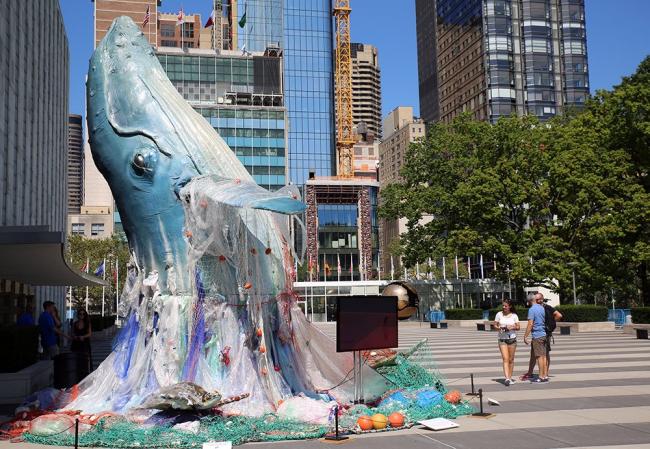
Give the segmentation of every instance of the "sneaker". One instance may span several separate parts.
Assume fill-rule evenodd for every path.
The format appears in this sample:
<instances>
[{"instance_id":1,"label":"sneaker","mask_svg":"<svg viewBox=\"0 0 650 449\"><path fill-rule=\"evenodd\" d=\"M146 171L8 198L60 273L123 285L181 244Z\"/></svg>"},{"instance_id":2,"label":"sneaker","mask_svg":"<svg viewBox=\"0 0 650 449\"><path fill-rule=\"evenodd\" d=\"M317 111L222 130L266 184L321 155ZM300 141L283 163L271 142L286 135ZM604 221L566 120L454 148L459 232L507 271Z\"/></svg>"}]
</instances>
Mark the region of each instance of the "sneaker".
<instances>
[{"instance_id":1,"label":"sneaker","mask_svg":"<svg viewBox=\"0 0 650 449\"><path fill-rule=\"evenodd\" d=\"M515 384L516 382L517 381L513 378L510 379L510 384Z\"/></svg>"},{"instance_id":2,"label":"sneaker","mask_svg":"<svg viewBox=\"0 0 650 449\"><path fill-rule=\"evenodd\" d=\"M530 382L533 383L548 383L549 381L549 379L547 378L542 378L536 377L538 378L531 379Z\"/></svg>"},{"instance_id":3,"label":"sneaker","mask_svg":"<svg viewBox=\"0 0 650 449\"><path fill-rule=\"evenodd\" d=\"M504 383L506 387L510 386L511 382L511 380L509 379L505 379Z\"/></svg>"},{"instance_id":4,"label":"sneaker","mask_svg":"<svg viewBox=\"0 0 650 449\"><path fill-rule=\"evenodd\" d=\"M533 378L532 374L526 373L519 377L521 381L531 380Z\"/></svg>"},{"instance_id":5,"label":"sneaker","mask_svg":"<svg viewBox=\"0 0 650 449\"><path fill-rule=\"evenodd\" d=\"M549 382L549 378L547 377L544 378L543 379L542 377L541 382L545 383Z\"/></svg>"}]
</instances>

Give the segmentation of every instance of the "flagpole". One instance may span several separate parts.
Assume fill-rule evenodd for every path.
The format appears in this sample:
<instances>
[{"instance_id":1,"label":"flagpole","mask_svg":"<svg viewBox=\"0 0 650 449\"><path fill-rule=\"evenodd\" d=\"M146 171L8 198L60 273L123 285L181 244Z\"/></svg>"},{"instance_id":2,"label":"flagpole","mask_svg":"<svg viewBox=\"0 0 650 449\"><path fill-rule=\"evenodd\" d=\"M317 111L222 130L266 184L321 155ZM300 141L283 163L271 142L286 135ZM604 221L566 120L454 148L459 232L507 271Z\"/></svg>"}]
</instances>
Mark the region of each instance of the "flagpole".
<instances>
[{"instance_id":1,"label":"flagpole","mask_svg":"<svg viewBox=\"0 0 650 449\"><path fill-rule=\"evenodd\" d=\"M446 280L446 267L445 258L444 255L442 259L443 275L443 280Z\"/></svg>"},{"instance_id":2,"label":"flagpole","mask_svg":"<svg viewBox=\"0 0 650 449\"><path fill-rule=\"evenodd\" d=\"M394 281L394 262L393 255L391 255L390 258L391 268L390 272L391 277L391 281Z\"/></svg>"},{"instance_id":3,"label":"flagpole","mask_svg":"<svg viewBox=\"0 0 650 449\"><path fill-rule=\"evenodd\" d=\"M103 318L105 314L105 285L103 285L102 288L102 312L101 314ZM101 279L105 280L105 275L106 271L105 262L106 259L104 257L102 266L103 268L103 272L102 274L103 278Z\"/></svg>"},{"instance_id":4,"label":"flagpole","mask_svg":"<svg viewBox=\"0 0 650 449\"><path fill-rule=\"evenodd\" d=\"M213 0L213 10L212 14L213 22L212 29L213 27L213 34L212 32L213 38L213 48L216 52L216 1L218 0Z\"/></svg>"},{"instance_id":5,"label":"flagpole","mask_svg":"<svg viewBox=\"0 0 650 449\"><path fill-rule=\"evenodd\" d=\"M89 288L90 287L86 286L85 309L88 314L89 306ZM86 272L88 275L89 271L89 257L87 257L86 268Z\"/></svg>"}]
</instances>

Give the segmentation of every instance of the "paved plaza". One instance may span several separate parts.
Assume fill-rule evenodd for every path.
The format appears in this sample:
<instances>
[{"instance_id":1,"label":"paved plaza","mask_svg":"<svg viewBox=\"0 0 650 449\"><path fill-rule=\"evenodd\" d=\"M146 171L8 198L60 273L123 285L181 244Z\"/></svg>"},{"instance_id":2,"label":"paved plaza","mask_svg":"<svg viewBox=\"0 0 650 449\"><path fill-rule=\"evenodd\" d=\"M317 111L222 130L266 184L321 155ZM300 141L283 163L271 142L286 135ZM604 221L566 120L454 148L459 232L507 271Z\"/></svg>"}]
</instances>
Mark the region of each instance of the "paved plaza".
<instances>
[{"instance_id":1,"label":"paved plaza","mask_svg":"<svg viewBox=\"0 0 650 449\"><path fill-rule=\"evenodd\" d=\"M457 420L460 428L435 432L417 426L409 430L357 436L343 442L307 441L248 444L257 448L323 448L337 443L350 449L365 448L381 449L458 448L504 449L509 448L540 449L570 447L588 447L633 449L643 447L650 449L650 341L637 339L620 331L556 336L552 354L551 383L545 384L517 383L509 387L504 386L495 333L464 329L430 329L427 324L401 323L399 347L405 350L423 338L428 338L429 349L419 359L427 368L435 368L446 377L450 388L456 388L464 393L470 391L470 374L474 373L476 388L482 388L485 396L500 401L500 406L485 406L486 410L495 414L490 418L462 417ZM530 348L519 342L514 373L518 376L526 370ZM335 323L320 323L319 327L330 336L335 337ZM2 441L0 449L19 447ZM20 448L37 449L37 445L20 444Z\"/></svg>"}]
</instances>

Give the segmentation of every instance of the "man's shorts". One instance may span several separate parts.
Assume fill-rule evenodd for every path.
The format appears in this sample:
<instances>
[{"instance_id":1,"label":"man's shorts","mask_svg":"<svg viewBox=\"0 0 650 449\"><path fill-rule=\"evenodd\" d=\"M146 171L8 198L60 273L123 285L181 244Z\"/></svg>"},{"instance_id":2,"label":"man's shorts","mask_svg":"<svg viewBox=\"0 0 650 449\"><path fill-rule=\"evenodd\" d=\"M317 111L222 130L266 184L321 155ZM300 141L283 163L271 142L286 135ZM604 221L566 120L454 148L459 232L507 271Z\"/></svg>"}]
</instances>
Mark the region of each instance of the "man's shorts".
<instances>
[{"instance_id":1,"label":"man's shorts","mask_svg":"<svg viewBox=\"0 0 650 449\"><path fill-rule=\"evenodd\" d=\"M546 356L547 354L547 349L546 345L547 337L545 336L543 337L537 338L533 338L532 341L532 349L535 356L536 357Z\"/></svg>"}]
</instances>

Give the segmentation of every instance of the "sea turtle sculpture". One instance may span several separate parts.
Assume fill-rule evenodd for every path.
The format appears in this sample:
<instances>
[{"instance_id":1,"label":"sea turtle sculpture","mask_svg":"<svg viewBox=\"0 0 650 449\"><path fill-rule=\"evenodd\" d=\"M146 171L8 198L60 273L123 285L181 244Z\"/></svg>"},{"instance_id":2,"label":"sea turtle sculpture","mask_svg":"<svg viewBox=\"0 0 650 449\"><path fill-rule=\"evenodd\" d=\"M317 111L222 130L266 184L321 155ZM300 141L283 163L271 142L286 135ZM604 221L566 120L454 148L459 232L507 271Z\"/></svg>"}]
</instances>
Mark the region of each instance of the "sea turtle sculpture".
<instances>
[{"instance_id":1,"label":"sea turtle sculpture","mask_svg":"<svg viewBox=\"0 0 650 449\"><path fill-rule=\"evenodd\" d=\"M250 395L245 394L227 398L223 398L221 394L217 391L208 392L200 386L190 382L180 382L171 386L163 387L157 392L148 397L140 407L144 409L173 410L208 410L216 408L226 404L238 401L246 398Z\"/></svg>"}]
</instances>

